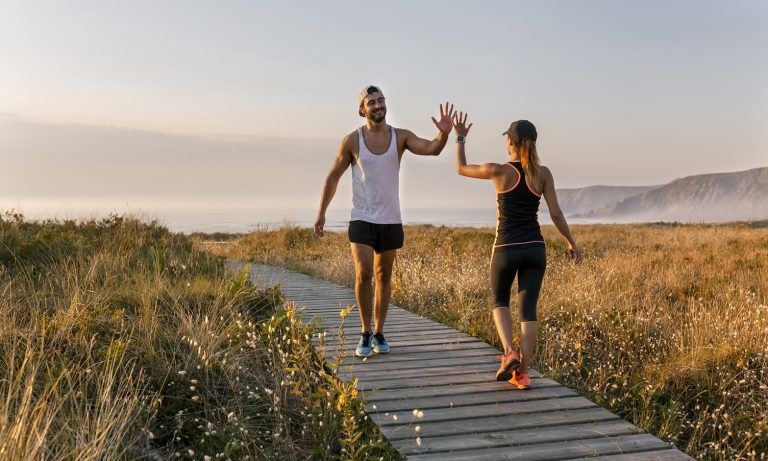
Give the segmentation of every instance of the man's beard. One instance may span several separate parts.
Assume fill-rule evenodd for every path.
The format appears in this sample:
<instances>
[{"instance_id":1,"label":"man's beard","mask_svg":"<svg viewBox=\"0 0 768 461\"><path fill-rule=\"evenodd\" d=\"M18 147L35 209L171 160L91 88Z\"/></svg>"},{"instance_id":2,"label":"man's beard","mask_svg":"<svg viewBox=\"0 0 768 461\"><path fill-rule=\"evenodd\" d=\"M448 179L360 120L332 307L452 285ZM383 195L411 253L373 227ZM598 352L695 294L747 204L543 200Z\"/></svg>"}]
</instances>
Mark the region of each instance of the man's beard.
<instances>
[{"instance_id":1,"label":"man's beard","mask_svg":"<svg viewBox=\"0 0 768 461\"><path fill-rule=\"evenodd\" d=\"M379 113L369 113L367 118L372 121L377 123L381 122L385 119L386 115L386 108Z\"/></svg>"}]
</instances>

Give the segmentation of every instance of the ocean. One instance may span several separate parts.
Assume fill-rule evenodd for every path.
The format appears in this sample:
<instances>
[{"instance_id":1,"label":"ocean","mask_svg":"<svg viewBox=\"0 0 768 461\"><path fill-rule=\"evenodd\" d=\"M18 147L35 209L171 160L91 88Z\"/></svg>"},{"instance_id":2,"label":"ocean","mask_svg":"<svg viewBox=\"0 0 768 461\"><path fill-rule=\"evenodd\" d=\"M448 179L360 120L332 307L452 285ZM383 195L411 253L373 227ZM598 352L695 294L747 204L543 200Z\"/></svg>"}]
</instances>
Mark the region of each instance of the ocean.
<instances>
[{"instance_id":1,"label":"ocean","mask_svg":"<svg viewBox=\"0 0 768 461\"><path fill-rule=\"evenodd\" d=\"M272 229L287 226L294 226L310 228L314 225L317 209L308 209L250 208L244 207L238 208L226 207L134 208L114 209L92 207L88 208L45 209L20 210L28 220L60 219L71 219L82 220L94 218L98 219L113 214L133 216L146 221L155 220L172 231L188 234L197 232L210 233L220 232L227 233L245 233L255 230ZM495 208L489 207L484 209L470 208L415 208L402 210L403 223L407 225L419 225L428 224L437 226L460 227L494 227L496 222ZM337 208L327 211L325 229L329 231L342 231L347 230L350 210ZM540 223L545 224L552 223L546 213L540 213Z\"/></svg>"},{"instance_id":2,"label":"ocean","mask_svg":"<svg viewBox=\"0 0 768 461\"><path fill-rule=\"evenodd\" d=\"M289 225L294 226L311 228L315 222L317 210L303 209L282 210L252 208L254 209L174 210L155 211L152 215L172 231L185 233L202 232L210 233L214 232L243 233L258 229L270 229ZM470 209L405 209L401 212L404 224L429 224L437 226L464 227L495 227L495 210L491 208L486 210ZM327 212L325 229L329 231L342 231L348 228L349 210L332 209Z\"/></svg>"}]
</instances>

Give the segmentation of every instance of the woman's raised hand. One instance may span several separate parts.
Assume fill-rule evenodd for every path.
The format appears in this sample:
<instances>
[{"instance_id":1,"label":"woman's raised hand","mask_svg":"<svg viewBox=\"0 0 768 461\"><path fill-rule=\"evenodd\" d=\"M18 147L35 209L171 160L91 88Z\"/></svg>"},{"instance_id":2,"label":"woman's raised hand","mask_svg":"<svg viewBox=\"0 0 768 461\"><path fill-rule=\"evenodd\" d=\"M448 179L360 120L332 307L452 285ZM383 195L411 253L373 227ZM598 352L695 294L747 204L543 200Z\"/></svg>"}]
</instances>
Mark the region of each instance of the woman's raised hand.
<instances>
[{"instance_id":1,"label":"woman's raised hand","mask_svg":"<svg viewBox=\"0 0 768 461\"><path fill-rule=\"evenodd\" d=\"M471 122L467 127L466 122L468 117L468 113L460 112L457 111L453 116L453 125L455 133L460 136L466 136L472 126Z\"/></svg>"}]
</instances>

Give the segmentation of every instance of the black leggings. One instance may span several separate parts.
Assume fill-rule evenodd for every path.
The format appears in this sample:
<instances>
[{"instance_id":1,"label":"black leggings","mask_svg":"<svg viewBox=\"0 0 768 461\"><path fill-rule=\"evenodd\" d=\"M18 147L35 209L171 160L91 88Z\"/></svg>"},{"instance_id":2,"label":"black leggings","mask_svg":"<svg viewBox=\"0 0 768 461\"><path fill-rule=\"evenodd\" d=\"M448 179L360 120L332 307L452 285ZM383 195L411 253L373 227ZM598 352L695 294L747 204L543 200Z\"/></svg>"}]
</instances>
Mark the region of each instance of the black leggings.
<instances>
[{"instance_id":1,"label":"black leggings","mask_svg":"<svg viewBox=\"0 0 768 461\"><path fill-rule=\"evenodd\" d=\"M494 251L491 261L491 283L494 300L494 308L500 307L509 308L511 287L517 274L518 280L518 293L521 321L536 321L536 308L546 267L546 251L543 246L501 251Z\"/></svg>"}]
</instances>

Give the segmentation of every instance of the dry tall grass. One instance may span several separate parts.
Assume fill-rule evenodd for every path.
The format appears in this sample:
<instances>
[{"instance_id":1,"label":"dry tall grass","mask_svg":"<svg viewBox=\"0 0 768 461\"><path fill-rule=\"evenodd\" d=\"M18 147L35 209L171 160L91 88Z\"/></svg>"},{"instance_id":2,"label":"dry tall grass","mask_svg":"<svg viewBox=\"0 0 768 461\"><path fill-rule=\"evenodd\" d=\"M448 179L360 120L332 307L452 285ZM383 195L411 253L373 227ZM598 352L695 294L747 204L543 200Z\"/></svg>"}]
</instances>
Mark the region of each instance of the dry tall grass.
<instances>
[{"instance_id":1,"label":"dry tall grass","mask_svg":"<svg viewBox=\"0 0 768 461\"><path fill-rule=\"evenodd\" d=\"M585 251L585 263L575 267L566 256L564 242L550 225L543 228L548 250L548 266L539 307L541 327L537 368L700 459L766 459L768 448L768 229L745 225L658 225L604 225L574 226L574 234ZM393 303L499 345L490 313L489 262L493 230L437 228L424 226L406 228L406 247L399 252L395 270ZM323 239L314 238L308 229L288 228L255 233L225 243L199 242L220 255L280 265L353 286L353 267L345 234L333 232Z\"/></svg>"},{"instance_id":2,"label":"dry tall grass","mask_svg":"<svg viewBox=\"0 0 768 461\"><path fill-rule=\"evenodd\" d=\"M26 222L21 215L0 214L0 460L127 460L192 459L196 460L341 459L398 458L365 417L362 402L351 397L357 392L349 384L340 382L322 361L309 340L314 330L300 322L292 305L283 306L279 292L270 289L258 290L249 284L246 271L233 278L225 272L222 259L194 249L189 239L153 224L116 216L92 222Z\"/></svg>"}]
</instances>

